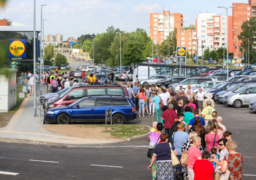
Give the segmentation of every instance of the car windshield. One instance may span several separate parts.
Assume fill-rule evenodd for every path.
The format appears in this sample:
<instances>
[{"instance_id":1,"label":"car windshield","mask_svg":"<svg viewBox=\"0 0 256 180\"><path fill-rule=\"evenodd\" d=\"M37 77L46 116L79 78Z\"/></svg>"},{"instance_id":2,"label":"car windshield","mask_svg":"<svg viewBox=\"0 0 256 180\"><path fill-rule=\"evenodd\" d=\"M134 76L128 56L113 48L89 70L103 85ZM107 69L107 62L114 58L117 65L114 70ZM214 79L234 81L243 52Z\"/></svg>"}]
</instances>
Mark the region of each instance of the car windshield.
<instances>
[{"instance_id":1,"label":"car windshield","mask_svg":"<svg viewBox=\"0 0 256 180\"><path fill-rule=\"evenodd\" d=\"M232 91L236 89L237 87L241 87L236 84L234 84L230 86L227 90L228 91Z\"/></svg>"},{"instance_id":2,"label":"car windshield","mask_svg":"<svg viewBox=\"0 0 256 180\"><path fill-rule=\"evenodd\" d=\"M166 81L169 81L174 78L167 78Z\"/></svg>"},{"instance_id":3,"label":"car windshield","mask_svg":"<svg viewBox=\"0 0 256 180\"><path fill-rule=\"evenodd\" d=\"M182 81L181 80L180 84L184 84L190 80L188 79L186 79Z\"/></svg>"},{"instance_id":4,"label":"car windshield","mask_svg":"<svg viewBox=\"0 0 256 180\"><path fill-rule=\"evenodd\" d=\"M156 77L157 76L152 76L148 79L155 79Z\"/></svg>"},{"instance_id":5,"label":"car windshield","mask_svg":"<svg viewBox=\"0 0 256 180\"><path fill-rule=\"evenodd\" d=\"M241 87L237 89L231 92L238 93L239 93L245 90L247 87Z\"/></svg>"},{"instance_id":6,"label":"car windshield","mask_svg":"<svg viewBox=\"0 0 256 180\"><path fill-rule=\"evenodd\" d=\"M204 82L200 84L199 87L200 88L201 88L206 84L209 82Z\"/></svg>"},{"instance_id":7,"label":"car windshield","mask_svg":"<svg viewBox=\"0 0 256 180\"><path fill-rule=\"evenodd\" d=\"M221 87L220 86L224 85L222 84L218 84L214 86L213 89L217 89Z\"/></svg>"},{"instance_id":8,"label":"car windshield","mask_svg":"<svg viewBox=\"0 0 256 180\"><path fill-rule=\"evenodd\" d=\"M63 98L72 88L71 87L69 88L64 92L60 95L58 96L61 98Z\"/></svg>"}]
</instances>

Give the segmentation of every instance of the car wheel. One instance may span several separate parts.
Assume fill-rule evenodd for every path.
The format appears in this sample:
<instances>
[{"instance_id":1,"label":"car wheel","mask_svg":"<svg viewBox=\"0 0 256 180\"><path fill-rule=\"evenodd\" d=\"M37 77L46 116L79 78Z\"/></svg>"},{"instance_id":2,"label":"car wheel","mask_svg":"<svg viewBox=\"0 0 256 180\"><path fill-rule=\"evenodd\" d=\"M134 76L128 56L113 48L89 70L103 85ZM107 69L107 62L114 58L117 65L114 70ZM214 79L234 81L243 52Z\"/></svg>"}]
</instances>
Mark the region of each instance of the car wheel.
<instances>
[{"instance_id":1,"label":"car wheel","mask_svg":"<svg viewBox=\"0 0 256 180\"><path fill-rule=\"evenodd\" d=\"M240 100L235 100L233 104L234 107L239 108L242 106L242 101Z\"/></svg>"},{"instance_id":2,"label":"car wheel","mask_svg":"<svg viewBox=\"0 0 256 180\"><path fill-rule=\"evenodd\" d=\"M143 85L144 87L149 84L146 82L144 82Z\"/></svg>"},{"instance_id":3,"label":"car wheel","mask_svg":"<svg viewBox=\"0 0 256 180\"><path fill-rule=\"evenodd\" d=\"M57 118L57 123L60 124L69 124L70 120L70 117L66 114L60 114Z\"/></svg>"},{"instance_id":4,"label":"car wheel","mask_svg":"<svg viewBox=\"0 0 256 180\"><path fill-rule=\"evenodd\" d=\"M125 117L121 114L115 114L114 116L113 114L112 120L113 124L123 124L125 121Z\"/></svg>"}]
</instances>

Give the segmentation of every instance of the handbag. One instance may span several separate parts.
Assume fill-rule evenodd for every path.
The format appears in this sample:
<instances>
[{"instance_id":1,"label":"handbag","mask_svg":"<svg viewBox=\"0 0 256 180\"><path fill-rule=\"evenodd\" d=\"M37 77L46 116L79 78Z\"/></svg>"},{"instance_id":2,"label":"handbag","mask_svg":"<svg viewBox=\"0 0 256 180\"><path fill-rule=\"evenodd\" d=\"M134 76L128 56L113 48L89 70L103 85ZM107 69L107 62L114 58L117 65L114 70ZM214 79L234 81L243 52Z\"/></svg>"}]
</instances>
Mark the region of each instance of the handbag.
<instances>
[{"instance_id":1,"label":"handbag","mask_svg":"<svg viewBox=\"0 0 256 180\"><path fill-rule=\"evenodd\" d=\"M182 152L181 159L180 160L181 164L188 165L188 153L189 152L186 151Z\"/></svg>"},{"instance_id":2,"label":"handbag","mask_svg":"<svg viewBox=\"0 0 256 180\"><path fill-rule=\"evenodd\" d=\"M174 153L173 149L172 151L172 146L170 142L169 144L171 151L171 159L173 167L175 167L179 165L180 165L180 161L179 160Z\"/></svg>"}]
</instances>

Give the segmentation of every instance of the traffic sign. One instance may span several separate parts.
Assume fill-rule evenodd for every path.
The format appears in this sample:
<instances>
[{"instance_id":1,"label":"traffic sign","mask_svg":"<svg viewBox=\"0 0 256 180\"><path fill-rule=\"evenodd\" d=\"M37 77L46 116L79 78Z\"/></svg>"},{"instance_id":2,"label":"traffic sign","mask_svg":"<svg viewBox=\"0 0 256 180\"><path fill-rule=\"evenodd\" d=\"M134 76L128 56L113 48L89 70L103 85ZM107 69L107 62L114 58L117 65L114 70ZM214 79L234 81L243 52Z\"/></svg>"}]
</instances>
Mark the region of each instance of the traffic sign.
<instances>
[{"instance_id":1,"label":"traffic sign","mask_svg":"<svg viewBox=\"0 0 256 180\"><path fill-rule=\"evenodd\" d=\"M177 47L177 56L183 56L181 57L186 56L186 47Z\"/></svg>"}]
</instances>

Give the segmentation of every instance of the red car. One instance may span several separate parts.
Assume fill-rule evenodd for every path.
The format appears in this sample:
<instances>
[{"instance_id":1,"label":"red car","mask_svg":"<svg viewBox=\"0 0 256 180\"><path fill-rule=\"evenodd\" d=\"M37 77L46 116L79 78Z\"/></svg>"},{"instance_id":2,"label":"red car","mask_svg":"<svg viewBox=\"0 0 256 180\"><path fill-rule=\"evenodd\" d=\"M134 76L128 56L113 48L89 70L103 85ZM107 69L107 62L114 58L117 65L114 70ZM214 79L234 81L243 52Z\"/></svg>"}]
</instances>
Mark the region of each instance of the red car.
<instances>
[{"instance_id":1,"label":"red car","mask_svg":"<svg viewBox=\"0 0 256 180\"><path fill-rule=\"evenodd\" d=\"M122 96L129 97L129 95L127 90L125 87L116 85L107 85L109 86L101 85L84 85L86 86L75 87L71 88L68 92L62 95L45 106L48 109L52 108L59 107L67 106L73 103L82 98L90 96Z\"/></svg>"}]
</instances>

